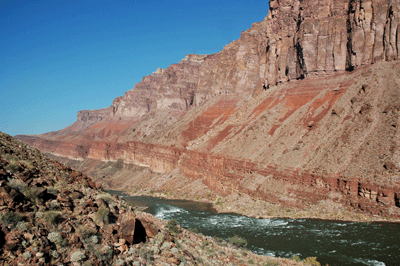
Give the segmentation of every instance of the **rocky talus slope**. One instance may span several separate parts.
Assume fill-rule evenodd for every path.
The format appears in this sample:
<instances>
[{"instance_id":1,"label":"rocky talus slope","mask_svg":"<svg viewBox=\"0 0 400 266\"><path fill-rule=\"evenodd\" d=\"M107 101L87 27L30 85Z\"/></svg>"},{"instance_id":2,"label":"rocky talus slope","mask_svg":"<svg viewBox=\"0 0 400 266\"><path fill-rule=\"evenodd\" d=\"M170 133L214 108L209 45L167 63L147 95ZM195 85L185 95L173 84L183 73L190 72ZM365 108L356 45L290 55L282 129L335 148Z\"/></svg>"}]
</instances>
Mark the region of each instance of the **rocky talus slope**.
<instances>
[{"instance_id":1,"label":"rocky talus slope","mask_svg":"<svg viewBox=\"0 0 400 266\"><path fill-rule=\"evenodd\" d=\"M357 219L361 215L363 220L400 219L400 120L399 65L400 0L306 0L302 1L272 0L267 17L242 33L241 38L225 46L220 53L209 55L188 55L180 62L143 78L134 88L115 100L109 108L78 112L78 121L63 130L36 136L17 136L22 140L93 176L105 186L133 191L150 191L184 197L226 202L221 209L259 216L285 216L289 208L292 217L315 217L333 219ZM242 207L243 203L256 208ZM258 209L251 213L245 211Z\"/></svg>"},{"instance_id":2,"label":"rocky talus slope","mask_svg":"<svg viewBox=\"0 0 400 266\"><path fill-rule=\"evenodd\" d=\"M223 241L190 232L171 222L162 221L148 214L139 211L118 198L102 191L89 177L45 156L37 150L5 134L0 132L0 265L174 265L247 265L251 263L258 265L304 265L291 260L260 256L231 245Z\"/></svg>"}]
</instances>

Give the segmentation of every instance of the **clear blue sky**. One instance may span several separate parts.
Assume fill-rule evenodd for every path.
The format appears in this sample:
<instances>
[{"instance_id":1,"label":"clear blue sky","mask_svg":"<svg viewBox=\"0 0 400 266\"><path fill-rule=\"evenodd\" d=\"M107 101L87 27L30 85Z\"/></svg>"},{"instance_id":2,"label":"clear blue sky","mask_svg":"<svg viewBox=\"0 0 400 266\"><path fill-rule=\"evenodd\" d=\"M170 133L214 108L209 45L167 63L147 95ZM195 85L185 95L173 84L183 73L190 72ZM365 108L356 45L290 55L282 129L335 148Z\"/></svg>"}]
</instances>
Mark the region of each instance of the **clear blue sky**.
<instances>
[{"instance_id":1,"label":"clear blue sky","mask_svg":"<svg viewBox=\"0 0 400 266\"><path fill-rule=\"evenodd\" d=\"M204 1L174 0L169 1L133 0L128 1L110 0L45 0L0 0L0 130L11 135L22 134L38 134L62 129L75 121L77 111L85 109L97 109L110 106L114 98L133 88L136 83L159 67L164 68L183 59L187 53L205 54L219 52L223 46L240 37L241 32L251 27L252 23L263 20L268 12L268 0L224 0Z\"/></svg>"}]
</instances>

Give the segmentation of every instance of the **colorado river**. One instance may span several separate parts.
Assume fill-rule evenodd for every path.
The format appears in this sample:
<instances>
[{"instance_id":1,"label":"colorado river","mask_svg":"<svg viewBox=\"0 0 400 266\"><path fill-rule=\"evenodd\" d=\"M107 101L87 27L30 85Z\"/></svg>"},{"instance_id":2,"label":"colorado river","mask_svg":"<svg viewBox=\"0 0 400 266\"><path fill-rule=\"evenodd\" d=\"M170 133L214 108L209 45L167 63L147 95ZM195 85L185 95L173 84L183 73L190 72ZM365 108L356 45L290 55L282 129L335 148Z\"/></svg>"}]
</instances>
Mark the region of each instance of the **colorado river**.
<instances>
[{"instance_id":1,"label":"colorado river","mask_svg":"<svg viewBox=\"0 0 400 266\"><path fill-rule=\"evenodd\" d=\"M176 219L183 228L196 228L201 234L222 238L226 240L236 234L248 241L248 249L258 254L290 258L294 255L298 255L302 259L315 256L322 265L400 265L400 225L388 223L364 223L329 221L306 219L256 219L234 214L217 213L210 204L179 200L171 200L142 196L135 197L123 196L125 200L133 205L147 207L145 211L158 218L167 220Z\"/></svg>"}]
</instances>

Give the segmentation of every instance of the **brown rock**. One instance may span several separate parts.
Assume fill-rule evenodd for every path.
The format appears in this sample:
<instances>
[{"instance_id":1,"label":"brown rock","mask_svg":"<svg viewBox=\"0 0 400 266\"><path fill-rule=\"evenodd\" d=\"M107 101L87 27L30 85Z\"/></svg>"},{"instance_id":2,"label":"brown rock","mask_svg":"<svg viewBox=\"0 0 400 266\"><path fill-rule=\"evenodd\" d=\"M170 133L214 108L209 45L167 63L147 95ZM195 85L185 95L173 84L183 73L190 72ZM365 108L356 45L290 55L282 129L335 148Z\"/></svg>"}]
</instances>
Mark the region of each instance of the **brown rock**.
<instances>
[{"instance_id":1,"label":"brown rock","mask_svg":"<svg viewBox=\"0 0 400 266\"><path fill-rule=\"evenodd\" d=\"M72 200L68 197L62 196L59 194L58 194L56 199L61 203L68 203Z\"/></svg>"},{"instance_id":2,"label":"brown rock","mask_svg":"<svg viewBox=\"0 0 400 266\"><path fill-rule=\"evenodd\" d=\"M146 230L143 226L141 221L137 219L136 219L135 215L131 212L125 212L122 216L120 224L121 224L120 228L119 233L120 238L125 240L126 242L130 244L134 244L138 243L145 242L147 237Z\"/></svg>"},{"instance_id":3,"label":"brown rock","mask_svg":"<svg viewBox=\"0 0 400 266\"><path fill-rule=\"evenodd\" d=\"M28 240L29 241L31 241L33 239L34 235L30 233L25 233L24 236L24 238Z\"/></svg>"},{"instance_id":4,"label":"brown rock","mask_svg":"<svg viewBox=\"0 0 400 266\"><path fill-rule=\"evenodd\" d=\"M20 239L21 238L19 234L20 233L14 232L16 231L11 231L11 232L5 235L5 241L4 248L9 251L13 250L19 247Z\"/></svg>"},{"instance_id":5,"label":"brown rock","mask_svg":"<svg viewBox=\"0 0 400 266\"><path fill-rule=\"evenodd\" d=\"M134 242L135 227L136 223L136 219L133 213L129 212L125 212L127 213L122 214L121 223L120 221L121 225L119 232L120 238L123 239L130 244L133 244Z\"/></svg>"},{"instance_id":6,"label":"brown rock","mask_svg":"<svg viewBox=\"0 0 400 266\"><path fill-rule=\"evenodd\" d=\"M141 218L140 220L144 228L145 228L146 234L148 237L153 238L158 234L159 230L151 221L149 221L145 218Z\"/></svg>"},{"instance_id":7,"label":"brown rock","mask_svg":"<svg viewBox=\"0 0 400 266\"><path fill-rule=\"evenodd\" d=\"M174 257L169 257L168 259L167 257L167 262L171 264L179 265L180 264L180 260L178 258Z\"/></svg>"},{"instance_id":8,"label":"brown rock","mask_svg":"<svg viewBox=\"0 0 400 266\"><path fill-rule=\"evenodd\" d=\"M116 243L113 245L118 247L123 245L127 242L126 241L125 239L119 239L118 243Z\"/></svg>"},{"instance_id":9,"label":"brown rock","mask_svg":"<svg viewBox=\"0 0 400 266\"><path fill-rule=\"evenodd\" d=\"M74 226L68 221L64 221L62 224L62 230L66 233L70 234L74 232L75 232Z\"/></svg>"},{"instance_id":10,"label":"brown rock","mask_svg":"<svg viewBox=\"0 0 400 266\"><path fill-rule=\"evenodd\" d=\"M96 208L99 206L91 199L87 199L89 200L86 200L82 206L82 208L94 207Z\"/></svg>"},{"instance_id":11,"label":"brown rock","mask_svg":"<svg viewBox=\"0 0 400 266\"><path fill-rule=\"evenodd\" d=\"M0 187L0 205L4 205L16 203L14 205L18 203L22 203L25 199L25 197L23 194L7 185L4 185Z\"/></svg>"},{"instance_id":12,"label":"brown rock","mask_svg":"<svg viewBox=\"0 0 400 266\"><path fill-rule=\"evenodd\" d=\"M76 244L80 243L80 240L78 236L76 235L72 235L69 239L69 244L72 245L78 245Z\"/></svg>"},{"instance_id":13,"label":"brown rock","mask_svg":"<svg viewBox=\"0 0 400 266\"><path fill-rule=\"evenodd\" d=\"M100 198L96 200L96 202L99 207L103 207L108 209L109 207L108 203L104 200L104 199Z\"/></svg>"},{"instance_id":14,"label":"brown rock","mask_svg":"<svg viewBox=\"0 0 400 266\"><path fill-rule=\"evenodd\" d=\"M84 194L82 192L78 191L73 191L71 195L71 198L75 200L76 199L80 199L84 197Z\"/></svg>"},{"instance_id":15,"label":"brown rock","mask_svg":"<svg viewBox=\"0 0 400 266\"><path fill-rule=\"evenodd\" d=\"M127 250L128 252L128 246L124 244L124 245L119 246L117 249L122 253L126 252Z\"/></svg>"}]
</instances>

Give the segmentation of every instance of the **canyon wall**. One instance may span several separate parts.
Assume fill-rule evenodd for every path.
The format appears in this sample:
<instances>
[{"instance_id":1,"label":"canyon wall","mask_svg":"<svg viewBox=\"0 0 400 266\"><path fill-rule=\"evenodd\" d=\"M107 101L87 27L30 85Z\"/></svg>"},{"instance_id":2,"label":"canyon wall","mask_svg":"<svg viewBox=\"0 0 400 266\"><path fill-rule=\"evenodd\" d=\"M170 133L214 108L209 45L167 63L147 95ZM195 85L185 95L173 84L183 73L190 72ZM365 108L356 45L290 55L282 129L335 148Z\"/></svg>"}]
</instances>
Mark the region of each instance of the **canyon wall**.
<instances>
[{"instance_id":1,"label":"canyon wall","mask_svg":"<svg viewBox=\"0 0 400 266\"><path fill-rule=\"evenodd\" d=\"M83 160L122 161L148 168L157 173L170 173L177 169L186 177L193 181L200 180L219 195L228 196L233 193L242 193L258 199L295 208L306 208L321 201L328 200L373 214L400 217L400 104L400 65L397 61L400 45L398 38L400 2L391 0L358 1L309 0L301 1L270 0L270 10L265 19L242 33L241 38L227 45L221 52L211 55L189 55L180 62L165 69L159 69L122 96L115 99L111 107L97 111L81 111L75 124L61 131L37 136L17 136L41 150L59 156Z\"/></svg>"}]
</instances>

